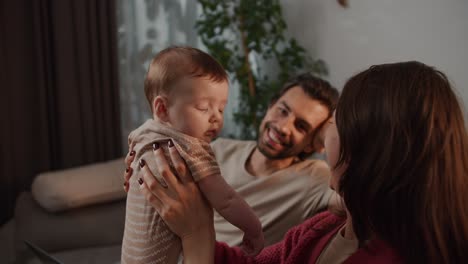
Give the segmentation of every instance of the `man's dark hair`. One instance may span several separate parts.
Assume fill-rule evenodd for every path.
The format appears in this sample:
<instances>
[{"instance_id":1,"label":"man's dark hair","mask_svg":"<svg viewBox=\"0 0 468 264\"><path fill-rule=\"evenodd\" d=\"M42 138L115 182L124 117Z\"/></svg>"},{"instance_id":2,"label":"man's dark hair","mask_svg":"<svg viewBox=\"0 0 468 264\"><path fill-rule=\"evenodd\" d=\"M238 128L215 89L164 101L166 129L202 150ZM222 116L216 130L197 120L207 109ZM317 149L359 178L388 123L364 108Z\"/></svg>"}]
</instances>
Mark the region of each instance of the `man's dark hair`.
<instances>
[{"instance_id":1,"label":"man's dark hair","mask_svg":"<svg viewBox=\"0 0 468 264\"><path fill-rule=\"evenodd\" d=\"M316 77L309 73L303 73L292 78L288 80L277 94L273 96L270 102L269 106L271 106L290 89L296 86L301 87L304 92L312 98L318 101L323 105L326 106L329 111L329 116L331 116L336 107L339 97L339 93L337 89L333 87L330 83L320 78Z\"/></svg>"}]
</instances>

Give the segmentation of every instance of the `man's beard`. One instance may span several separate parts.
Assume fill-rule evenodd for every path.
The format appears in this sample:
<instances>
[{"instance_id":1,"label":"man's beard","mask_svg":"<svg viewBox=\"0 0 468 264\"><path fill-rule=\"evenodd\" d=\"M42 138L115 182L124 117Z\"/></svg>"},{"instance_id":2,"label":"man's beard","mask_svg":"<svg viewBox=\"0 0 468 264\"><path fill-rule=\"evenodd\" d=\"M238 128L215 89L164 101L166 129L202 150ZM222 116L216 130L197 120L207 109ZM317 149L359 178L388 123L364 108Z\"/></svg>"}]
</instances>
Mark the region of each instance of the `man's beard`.
<instances>
[{"instance_id":1,"label":"man's beard","mask_svg":"<svg viewBox=\"0 0 468 264\"><path fill-rule=\"evenodd\" d=\"M278 152L272 153L269 151L271 150L266 142L263 141L264 135L266 133L268 133L268 130L275 130L276 133L279 133L269 124L271 123L267 122L262 130L260 131L258 140L257 141L257 147L260 152L261 153L266 157L269 159L275 160L279 160L283 159L297 156L297 154L293 153L292 147L294 147L290 144L288 144L282 145L283 149Z\"/></svg>"}]
</instances>

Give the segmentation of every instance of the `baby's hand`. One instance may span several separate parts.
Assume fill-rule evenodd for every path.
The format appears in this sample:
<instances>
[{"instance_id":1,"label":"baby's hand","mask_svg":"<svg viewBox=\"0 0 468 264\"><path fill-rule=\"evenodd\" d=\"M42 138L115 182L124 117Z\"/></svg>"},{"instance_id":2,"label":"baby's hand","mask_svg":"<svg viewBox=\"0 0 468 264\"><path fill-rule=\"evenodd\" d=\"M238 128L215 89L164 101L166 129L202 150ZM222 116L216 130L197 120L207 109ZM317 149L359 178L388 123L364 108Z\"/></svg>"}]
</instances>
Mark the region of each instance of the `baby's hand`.
<instances>
[{"instance_id":1,"label":"baby's hand","mask_svg":"<svg viewBox=\"0 0 468 264\"><path fill-rule=\"evenodd\" d=\"M249 236L249 234L244 234L243 241L240 247L247 256L255 256L260 253L264 246L264 237L262 232L260 232L260 234L256 236Z\"/></svg>"}]
</instances>

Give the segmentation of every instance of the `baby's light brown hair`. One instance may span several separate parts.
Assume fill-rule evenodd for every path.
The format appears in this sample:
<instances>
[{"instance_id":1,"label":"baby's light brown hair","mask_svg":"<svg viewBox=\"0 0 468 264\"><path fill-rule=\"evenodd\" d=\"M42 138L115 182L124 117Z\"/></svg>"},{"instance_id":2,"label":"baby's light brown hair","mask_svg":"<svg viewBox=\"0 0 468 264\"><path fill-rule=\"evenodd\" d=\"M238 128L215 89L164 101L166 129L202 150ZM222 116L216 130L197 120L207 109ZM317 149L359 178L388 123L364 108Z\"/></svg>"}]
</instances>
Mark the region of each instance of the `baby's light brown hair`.
<instances>
[{"instance_id":1,"label":"baby's light brown hair","mask_svg":"<svg viewBox=\"0 0 468 264\"><path fill-rule=\"evenodd\" d=\"M159 95L168 95L174 84L178 81L185 77L206 77L215 82L220 83L228 80L228 76L221 64L208 54L196 48L180 46L171 46L159 52L153 59L148 69L144 84L144 91L151 108L153 99Z\"/></svg>"}]
</instances>

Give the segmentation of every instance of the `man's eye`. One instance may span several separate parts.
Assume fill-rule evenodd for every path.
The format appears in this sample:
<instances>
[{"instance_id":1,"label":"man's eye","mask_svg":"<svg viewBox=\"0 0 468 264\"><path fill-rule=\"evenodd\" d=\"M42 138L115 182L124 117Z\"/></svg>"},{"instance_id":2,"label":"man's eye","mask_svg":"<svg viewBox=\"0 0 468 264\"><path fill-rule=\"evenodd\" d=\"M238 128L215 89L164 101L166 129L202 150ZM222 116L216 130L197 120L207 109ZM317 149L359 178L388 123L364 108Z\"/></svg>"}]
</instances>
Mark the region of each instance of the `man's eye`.
<instances>
[{"instance_id":1,"label":"man's eye","mask_svg":"<svg viewBox=\"0 0 468 264\"><path fill-rule=\"evenodd\" d=\"M279 106L278 111L281 115L286 116L288 113L289 112L285 109L280 107Z\"/></svg>"},{"instance_id":2,"label":"man's eye","mask_svg":"<svg viewBox=\"0 0 468 264\"><path fill-rule=\"evenodd\" d=\"M303 125L299 125L297 126L299 130L305 132L306 131L306 127Z\"/></svg>"},{"instance_id":3,"label":"man's eye","mask_svg":"<svg viewBox=\"0 0 468 264\"><path fill-rule=\"evenodd\" d=\"M219 109L220 114L221 113L224 113L224 109Z\"/></svg>"},{"instance_id":4,"label":"man's eye","mask_svg":"<svg viewBox=\"0 0 468 264\"><path fill-rule=\"evenodd\" d=\"M208 108L198 107L197 108L198 110L203 112L207 112L208 110Z\"/></svg>"},{"instance_id":5,"label":"man's eye","mask_svg":"<svg viewBox=\"0 0 468 264\"><path fill-rule=\"evenodd\" d=\"M296 125L297 129L302 132L305 133L307 133L309 131L310 127L310 125L309 127L306 123L302 122L298 122Z\"/></svg>"}]
</instances>

